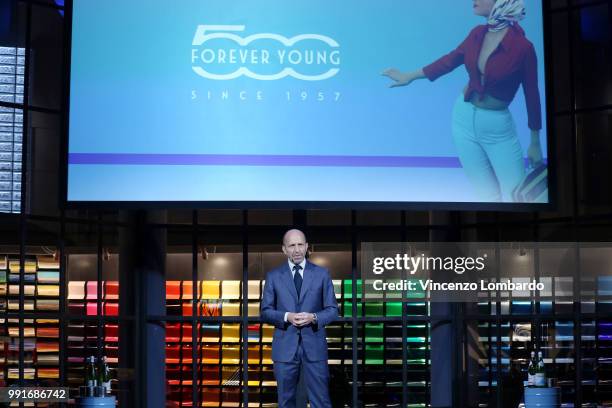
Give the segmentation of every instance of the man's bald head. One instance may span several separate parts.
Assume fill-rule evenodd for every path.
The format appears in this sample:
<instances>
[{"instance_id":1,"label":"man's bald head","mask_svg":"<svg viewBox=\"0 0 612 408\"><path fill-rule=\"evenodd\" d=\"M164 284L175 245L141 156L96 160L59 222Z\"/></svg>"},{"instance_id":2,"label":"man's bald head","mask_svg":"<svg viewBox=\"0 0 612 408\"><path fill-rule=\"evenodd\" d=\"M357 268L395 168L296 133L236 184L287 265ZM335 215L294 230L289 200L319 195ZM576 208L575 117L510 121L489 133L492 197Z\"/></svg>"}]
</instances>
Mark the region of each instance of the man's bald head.
<instances>
[{"instance_id":1,"label":"man's bald head","mask_svg":"<svg viewBox=\"0 0 612 408\"><path fill-rule=\"evenodd\" d=\"M283 243L282 247L283 253L287 256L289 260L295 264L300 264L304 259L308 248L308 244L306 240L305 234L301 231L297 229L290 229L284 234L283 239Z\"/></svg>"},{"instance_id":2,"label":"man's bald head","mask_svg":"<svg viewBox=\"0 0 612 408\"><path fill-rule=\"evenodd\" d=\"M301 239L305 242L306 242L306 238L304 233L301 230L297 229L290 229L284 234L282 242L284 246L288 239L292 239L296 238Z\"/></svg>"}]
</instances>

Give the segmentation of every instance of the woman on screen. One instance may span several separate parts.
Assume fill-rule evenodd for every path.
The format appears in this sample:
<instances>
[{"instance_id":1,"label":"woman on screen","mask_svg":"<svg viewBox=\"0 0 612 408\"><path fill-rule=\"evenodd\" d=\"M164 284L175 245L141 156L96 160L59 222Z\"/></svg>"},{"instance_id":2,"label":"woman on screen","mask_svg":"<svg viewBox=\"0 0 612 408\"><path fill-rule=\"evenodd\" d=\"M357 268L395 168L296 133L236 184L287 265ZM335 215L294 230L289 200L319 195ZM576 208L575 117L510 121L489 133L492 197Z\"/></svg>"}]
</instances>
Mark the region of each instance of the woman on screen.
<instances>
[{"instance_id":1,"label":"woman on screen","mask_svg":"<svg viewBox=\"0 0 612 408\"><path fill-rule=\"evenodd\" d=\"M487 24L475 27L456 49L429 65L416 71L404 73L392 68L382 73L395 81L390 87L406 86L416 79L427 78L432 81L464 64L469 75L469 81L456 101L452 112L452 134L461 163L479 198L485 202L512 201L511 193L525 175L525 165L513 118L508 108L521 84L524 91L528 116L528 125L531 131L531 142L527 152L529 164L533 166L542 161L539 132L541 128L541 110L537 76L537 60L533 44L525 37L525 33L518 23L525 17L524 0L473 0L474 14L487 18Z\"/></svg>"}]
</instances>

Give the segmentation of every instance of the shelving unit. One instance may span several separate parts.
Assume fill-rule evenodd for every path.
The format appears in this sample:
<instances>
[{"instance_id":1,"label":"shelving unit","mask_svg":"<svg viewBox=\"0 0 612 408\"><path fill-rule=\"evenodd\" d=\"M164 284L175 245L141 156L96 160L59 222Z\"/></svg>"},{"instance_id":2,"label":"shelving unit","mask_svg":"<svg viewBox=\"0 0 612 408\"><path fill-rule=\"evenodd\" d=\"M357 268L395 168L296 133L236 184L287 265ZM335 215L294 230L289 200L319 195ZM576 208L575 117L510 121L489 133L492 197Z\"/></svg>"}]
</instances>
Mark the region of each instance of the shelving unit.
<instances>
[{"instance_id":1,"label":"shelving unit","mask_svg":"<svg viewBox=\"0 0 612 408\"><path fill-rule=\"evenodd\" d=\"M13 213L19 213L21 209L21 182L23 127L23 113L22 109L0 106L0 212ZM5 47L0 47L0 101L19 104L23 103L25 72L25 48Z\"/></svg>"},{"instance_id":2,"label":"shelving unit","mask_svg":"<svg viewBox=\"0 0 612 408\"><path fill-rule=\"evenodd\" d=\"M26 256L23 271L23 292L24 296L23 321L23 378L27 386L58 386L60 366L59 351L59 262L51 256ZM5 386L15 385L19 382L20 319L6 317L7 312L17 314L19 310L20 292L20 259L12 255L0 255L0 313L5 314L0 319L0 331L2 338L0 353L0 385ZM37 407L46 407L50 404L38 403ZM47 314L49 318L42 318L39 316ZM30 318L35 312L38 318ZM34 406L32 403L24 406ZM9 406L18 406L16 403Z\"/></svg>"},{"instance_id":3,"label":"shelving unit","mask_svg":"<svg viewBox=\"0 0 612 408\"><path fill-rule=\"evenodd\" d=\"M70 321L67 327L67 350L68 368L67 372L68 386L72 389L77 389L83 382L83 378L85 358L91 355L99 356L98 345L99 334L97 322L93 321L84 321L74 322ZM96 281L69 281L67 291L67 306L70 314L78 316L98 316L98 285ZM118 365L119 351L119 328L117 323L104 323L102 331L103 335L103 351L99 354L107 356L107 363L110 369L116 369ZM119 316L119 285L117 281L102 281L101 304L101 316Z\"/></svg>"},{"instance_id":4,"label":"shelving unit","mask_svg":"<svg viewBox=\"0 0 612 408\"><path fill-rule=\"evenodd\" d=\"M495 391L497 384L498 370L501 375L509 373L511 360L520 362L521 371L526 380L531 350L535 347L542 351L546 369L547 378L554 378L561 389L561 401L563 407L572 407L575 394L579 386L582 392L583 406L612 406L612 322L608 320L595 320L585 319L580 322L580 343L582 359L576 362L576 329L572 320L558 319L550 308L549 313L539 317L540 322L538 342L534 342L535 334L535 327L530 321L528 317L508 320L512 315L501 316L499 330L495 322L479 322L477 326L480 349L478 385L480 389L479 407L494 406ZM582 371L580 384L576 384L576 371L579 363ZM499 353L501 357L498 364L497 333L501 331ZM520 305L513 307L515 311L526 306Z\"/></svg>"},{"instance_id":5,"label":"shelving unit","mask_svg":"<svg viewBox=\"0 0 612 408\"><path fill-rule=\"evenodd\" d=\"M227 323L223 318L241 317L241 281L204 280L197 282L196 308L198 315L217 318L218 322L201 324L198 328L198 356L197 367L198 391L202 405L208 407L239 407L241 399L241 360L242 346L240 336L241 323ZM360 326L357 342L360 357L361 373L360 393L367 394L366 406L383 401L401 401L402 369L401 302L358 302L360 316L398 319L398 323L366 323ZM277 403L276 387L271 356L273 326L251 322L247 328L248 348L249 407L275 407ZM171 400L180 406L191 406L192 389L192 323L169 321L166 325L166 372ZM409 355L410 385L410 406L424 406L429 385L428 366L428 324L410 323L408 327L409 336L406 340ZM348 322L334 322L326 328L328 345L330 370L345 375L348 388L352 383L352 323ZM166 281L167 315L192 317L193 290L191 281ZM351 318L352 280L333 280L341 315ZM258 280L248 280L248 314L250 318L258 318L262 290L265 282ZM413 302L407 305L412 313L426 313L426 303Z\"/></svg>"},{"instance_id":6,"label":"shelving unit","mask_svg":"<svg viewBox=\"0 0 612 408\"><path fill-rule=\"evenodd\" d=\"M166 314L177 319L166 321L166 373L169 399L184 407L191 407L194 386L203 407L239 407L242 400L242 351L245 344L248 348L247 356L249 407L276 407L276 387L271 356L272 326L259 323L259 310L264 280L247 280L248 325L246 329L246 343L242 338L242 282L238 280L200 280L194 288L191 280L166 281ZM567 304L552 297L542 299L537 307L533 300L504 298L499 303L483 301L478 306L478 314L484 318L467 324L478 346L476 364L479 407L494 406L498 376L509 372L511 358L518 361L525 376L536 330L549 376L557 379L562 391L562 402L569 407L579 386L586 406L604 405L612 402L612 320L600 317L583 317L577 322L569 317ZM430 341L429 304L423 299L412 299L402 304L398 299L376 300L363 299L361 280L357 279L356 316L353 317L352 280L336 278L333 282L342 319L327 327L330 372L343 375L350 393L353 375L353 346L357 347L358 395L366 407L399 405L402 399L402 368L406 365L408 407L423 407L428 404L430 392ZM33 384L58 385L60 370L60 280L59 261L48 256L26 256L24 271L24 379ZM118 363L119 324L106 322L102 326L103 339L99 339L97 316L99 300L103 316L117 317L119 305L119 285L117 281L102 281L100 300L96 280L67 281L66 306L73 318L66 326L66 370L68 386L75 388L82 384L84 357L98 354L98 345L102 344L110 366L115 368ZM0 332L4 340L0 353L0 385L13 385L19 378L19 320L5 317L0 320ZM19 311L19 259L10 255L0 256L0 313ZM596 298L593 303L580 306L601 313L609 309L609 303ZM193 360L192 316L194 305L197 316L202 318L196 326L195 376ZM576 358L576 334L580 332L580 362ZM607 283L598 282L596 288L606 294ZM407 361L402 361L402 346L406 344ZM406 315L406 329L402 331L402 312ZM353 325L357 323L357 338L353 341ZM580 384L576 383L578 366L581 371Z\"/></svg>"}]
</instances>

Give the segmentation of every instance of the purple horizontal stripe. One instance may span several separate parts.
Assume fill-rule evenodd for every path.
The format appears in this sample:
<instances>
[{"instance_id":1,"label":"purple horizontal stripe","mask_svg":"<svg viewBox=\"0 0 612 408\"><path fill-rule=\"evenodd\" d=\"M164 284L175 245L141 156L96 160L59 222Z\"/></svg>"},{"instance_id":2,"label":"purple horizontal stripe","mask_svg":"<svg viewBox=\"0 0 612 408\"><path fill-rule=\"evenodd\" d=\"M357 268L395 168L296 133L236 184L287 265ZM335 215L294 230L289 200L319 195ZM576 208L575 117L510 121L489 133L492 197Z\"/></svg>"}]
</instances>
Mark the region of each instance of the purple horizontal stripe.
<instances>
[{"instance_id":1,"label":"purple horizontal stripe","mask_svg":"<svg viewBox=\"0 0 612 408\"><path fill-rule=\"evenodd\" d=\"M345 167L412 167L435 168L461 168L458 157L365 156L327 156L305 155L226 155L204 154L144 154L110 153L69 153L69 164L101 164L124 165L222 165L229 166L233 165L248 166L322 166Z\"/></svg>"},{"instance_id":2,"label":"purple horizontal stripe","mask_svg":"<svg viewBox=\"0 0 612 408\"><path fill-rule=\"evenodd\" d=\"M612 340L612 336L608 335L599 335L599 339L602 340Z\"/></svg>"}]
</instances>

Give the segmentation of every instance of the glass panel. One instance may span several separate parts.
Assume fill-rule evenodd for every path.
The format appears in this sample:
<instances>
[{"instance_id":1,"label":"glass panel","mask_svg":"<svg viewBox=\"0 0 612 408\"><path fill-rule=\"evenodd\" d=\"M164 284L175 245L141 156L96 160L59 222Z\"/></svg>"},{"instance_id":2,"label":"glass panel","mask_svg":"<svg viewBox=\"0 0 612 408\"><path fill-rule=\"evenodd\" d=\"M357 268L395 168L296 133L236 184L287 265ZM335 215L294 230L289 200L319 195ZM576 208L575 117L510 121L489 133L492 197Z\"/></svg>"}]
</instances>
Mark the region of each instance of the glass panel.
<instances>
[{"instance_id":1,"label":"glass panel","mask_svg":"<svg viewBox=\"0 0 612 408\"><path fill-rule=\"evenodd\" d=\"M604 111L590 114L581 114L576 117L578 145L577 158L580 206L580 213L584 215L593 214L599 214L609 212L609 206L612 201L612 170L611 166L612 160L612 142L609 136L612 131L612 115L610 111Z\"/></svg>"},{"instance_id":2,"label":"glass panel","mask_svg":"<svg viewBox=\"0 0 612 408\"><path fill-rule=\"evenodd\" d=\"M606 105L612 103L612 79L609 74L612 67L610 32L609 3L604 3L587 7L582 7L573 11L574 37L574 59L573 64L575 76L576 92L576 108L582 108Z\"/></svg>"},{"instance_id":3,"label":"glass panel","mask_svg":"<svg viewBox=\"0 0 612 408\"><path fill-rule=\"evenodd\" d=\"M198 223L202 225L238 225L242 224L242 210L198 210Z\"/></svg>"},{"instance_id":4,"label":"glass panel","mask_svg":"<svg viewBox=\"0 0 612 408\"><path fill-rule=\"evenodd\" d=\"M556 117L554 122L555 130L555 152L553 152L557 161L557 207L555 212L540 212L541 218L565 217L572 216L574 208L574 178L573 165L576 158L575 151L575 136L572 132L571 120L571 116ZM553 234L548 240L560 240L561 238ZM540 240L547 240L546 236L540 233ZM543 229L546 228L546 224L539 227ZM549 191L553 191L549 186Z\"/></svg>"},{"instance_id":5,"label":"glass panel","mask_svg":"<svg viewBox=\"0 0 612 408\"><path fill-rule=\"evenodd\" d=\"M241 388L243 375L242 368L242 354L241 323L234 320L242 316L242 253L238 251L239 246L210 245L205 236L200 236L201 244L197 260L196 305L197 315L209 319L198 323L196 374L199 407L238 407L242 401ZM249 386L259 387L260 366L262 359L262 348L259 342L261 335L261 324L252 324L247 327L247 337L252 344L248 350L249 374ZM193 388L191 383L175 380L170 384L173 389L171 400L183 406L191 406ZM259 315L258 306L260 280L248 282L249 315L255 312ZM191 288L191 279L181 282L184 300L185 287L189 285L189 306L195 293ZM176 344L191 356L191 337L188 344ZM191 370L191 358L182 361L183 365L188 362ZM188 315L186 309L182 316L191 316L191 310ZM266 358L272 357L266 353Z\"/></svg>"},{"instance_id":6,"label":"glass panel","mask_svg":"<svg viewBox=\"0 0 612 408\"><path fill-rule=\"evenodd\" d=\"M554 105L557 111L566 111L570 109L572 103L570 99L571 92L570 57L569 51L568 20L568 12L557 12L550 15L551 27L551 36L555 45L551 50L552 60L549 62L552 73Z\"/></svg>"},{"instance_id":7,"label":"glass panel","mask_svg":"<svg viewBox=\"0 0 612 408\"><path fill-rule=\"evenodd\" d=\"M576 370L574 344L574 325L573 321L548 321L541 324L540 329L540 339L539 346L543 354L546 374L546 378L557 378L557 386L561 387L561 404L570 404L574 402L576 392L575 375Z\"/></svg>"},{"instance_id":8,"label":"glass panel","mask_svg":"<svg viewBox=\"0 0 612 408\"><path fill-rule=\"evenodd\" d=\"M59 314L59 258L49 255L38 255L31 253L26 256L23 270L20 267L19 254L0 254L0 311L19 313L20 273L23 271L24 311L25 317L34 313L48 315L48 317L35 319L29 318L22 319L24 332L20 332L20 320L15 318L4 318L0 319L4 345L0 358L2 362L1 379L7 386L16 385L19 375L19 341L22 336L24 343L24 379L34 381L42 385L59 386L59 339L60 335ZM47 226L53 228L53 224Z\"/></svg>"},{"instance_id":9,"label":"glass panel","mask_svg":"<svg viewBox=\"0 0 612 408\"><path fill-rule=\"evenodd\" d=\"M382 225L399 226L401 222L401 211L357 211L356 219L357 225Z\"/></svg>"},{"instance_id":10,"label":"glass panel","mask_svg":"<svg viewBox=\"0 0 612 408\"><path fill-rule=\"evenodd\" d=\"M551 9L559 8L568 6L567 5L567 0L549 0Z\"/></svg>"},{"instance_id":11,"label":"glass panel","mask_svg":"<svg viewBox=\"0 0 612 408\"><path fill-rule=\"evenodd\" d=\"M597 388L597 396L600 404L605 405L612 403L612 320L608 319L603 319L596 322L596 333L597 367L598 367L596 384Z\"/></svg>"},{"instance_id":12,"label":"glass panel","mask_svg":"<svg viewBox=\"0 0 612 408\"><path fill-rule=\"evenodd\" d=\"M78 387L85 385L85 359L90 356L99 357L106 356L107 364L111 371L111 393L117 397L121 403L124 398L127 402L128 395L133 396L133 368L128 356L133 353L121 354L119 347L120 329L122 325L119 321L109 320L98 326L98 322L81 320L70 320L67 326L67 384L70 388L72 395L78 395ZM54 346L53 341L48 341L45 345L51 354ZM127 350L129 344L123 343ZM52 331L49 335L53 335Z\"/></svg>"},{"instance_id":13,"label":"glass panel","mask_svg":"<svg viewBox=\"0 0 612 408\"><path fill-rule=\"evenodd\" d=\"M39 7L35 5L32 8L31 31L33 47L30 70L29 104L33 106L57 110L61 108L63 94L62 89L64 73L63 61L64 19L62 14L55 9L47 7Z\"/></svg>"},{"instance_id":14,"label":"glass panel","mask_svg":"<svg viewBox=\"0 0 612 408\"><path fill-rule=\"evenodd\" d=\"M365 406L400 406L402 401L402 331L401 322L395 323L365 323L360 325L359 356L361 384L359 388L359 394ZM407 363L408 367L408 406L415 407L420 406L425 407L428 401L429 389L429 364L428 347L429 341L427 323L408 323L407 330L407 336L405 340L408 351Z\"/></svg>"}]
</instances>

